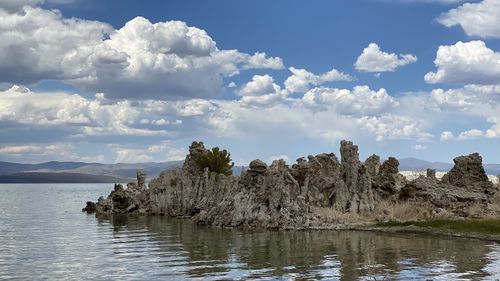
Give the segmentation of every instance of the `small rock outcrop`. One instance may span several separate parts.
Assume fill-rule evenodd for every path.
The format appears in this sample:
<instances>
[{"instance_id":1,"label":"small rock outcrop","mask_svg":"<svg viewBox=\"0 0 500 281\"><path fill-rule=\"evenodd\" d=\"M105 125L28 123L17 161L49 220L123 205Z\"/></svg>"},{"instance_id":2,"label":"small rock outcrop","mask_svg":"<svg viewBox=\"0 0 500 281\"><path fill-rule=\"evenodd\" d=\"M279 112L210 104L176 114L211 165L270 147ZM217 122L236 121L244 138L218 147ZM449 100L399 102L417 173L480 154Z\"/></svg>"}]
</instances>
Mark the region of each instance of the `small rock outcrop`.
<instances>
[{"instance_id":1,"label":"small rock outcrop","mask_svg":"<svg viewBox=\"0 0 500 281\"><path fill-rule=\"evenodd\" d=\"M439 208L443 208L459 214L463 214L465 209L475 204L479 204L486 207L493 195L497 190L487 176L484 170L481 156L476 153L465 156L461 156L454 159L454 166L440 181L436 179L435 170L427 170L427 176L418 178L410 182L401 190L400 197L404 199L427 201Z\"/></svg>"},{"instance_id":2,"label":"small rock outcrop","mask_svg":"<svg viewBox=\"0 0 500 281\"><path fill-rule=\"evenodd\" d=\"M196 175L194 174L199 174L202 172L198 166L196 162L197 157L207 152L208 151L205 147L203 143L204 142L199 142L193 141L189 148L189 153L186 157L183 165L182 170L186 171L191 174Z\"/></svg>"},{"instance_id":3,"label":"small rock outcrop","mask_svg":"<svg viewBox=\"0 0 500 281\"><path fill-rule=\"evenodd\" d=\"M428 168L426 171L426 177L429 178L436 179L436 171L437 170Z\"/></svg>"},{"instance_id":4,"label":"small rock outcrop","mask_svg":"<svg viewBox=\"0 0 500 281\"><path fill-rule=\"evenodd\" d=\"M482 162L482 158L477 152L469 155L457 157L453 160L455 164L453 168L443 177L442 181L451 185L464 188L468 188L470 190L478 192L483 192L488 195L493 195L496 191L493 186L493 183L489 179L485 172Z\"/></svg>"},{"instance_id":5,"label":"small rock outcrop","mask_svg":"<svg viewBox=\"0 0 500 281\"><path fill-rule=\"evenodd\" d=\"M140 188L144 188L147 186L145 185L146 179L146 175L143 171L139 170L138 172L137 170L137 186Z\"/></svg>"},{"instance_id":6,"label":"small rock outcrop","mask_svg":"<svg viewBox=\"0 0 500 281\"><path fill-rule=\"evenodd\" d=\"M86 205L82 210L82 212L85 212L90 214L96 212L96 205L95 203L91 201L87 201L86 204Z\"/></svg>"},{"instance_id":7,"label":"small rock outcrop","mask_svg":"<svg viewBox=\"0 0 500 281\"><path fill-rule=\"evenodd\" d=\"M384 161L380 168L380 170L374 185L378 193L383 199L387 199L399 193L402 187L406 184L406 180L399 172L399 162L395 157L390 157L385 161Z\"/></svg>"},{"instance_id":8,"label":"small rock outcrop","mask_svg":"<svg viewBox=\"0 0 500 281\"><path fill-rule=\"evenodd\" d=\"M342 141L340 147L340 161L334 153L325 153L298 159L290 168L283 160L276 160L270 166L258 159L251 162L248 168L239 176L228 176L200 168L196 162L197 157L208 151L202 142L192 142L182 168L164 171L146 187L146 175L141 171L137 171L137 182L129 183L126 189L119 183L107 198L100 197L96 203L88 202L83 211L90 213L95 212L100 215L113 214L141 214L164 215L176 217L188 217L201 224L229 227L304 228L321 227L323 222L315 210L325 208L340 213L371 214L381 202L396 202L402 200L422 201L433 205L440 212L460 214L472 204L488 204L490 196L496 192L496 188L488 179L483 169L481 157L477 154L455 158L455 166L441 181L436 179L435 170L428 170L426 175L409 182L399 172L399 161L391 156L380 165L380 156L372 155L364 163L359 160L358 147L349 141Z\"/></svg>"}]
</instances>

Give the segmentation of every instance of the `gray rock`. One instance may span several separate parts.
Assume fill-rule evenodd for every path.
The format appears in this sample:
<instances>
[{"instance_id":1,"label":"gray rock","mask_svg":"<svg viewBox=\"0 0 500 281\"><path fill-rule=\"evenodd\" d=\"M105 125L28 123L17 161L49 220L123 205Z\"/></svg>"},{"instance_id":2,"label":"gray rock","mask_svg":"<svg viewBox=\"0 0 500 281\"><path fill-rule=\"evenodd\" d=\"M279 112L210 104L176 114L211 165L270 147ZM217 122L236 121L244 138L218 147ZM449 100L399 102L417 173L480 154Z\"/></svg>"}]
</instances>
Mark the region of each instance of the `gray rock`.
<instances>
[{"instance_id":1,"label":"gray rock","mask_svg":"<svg viewBox=\"0 0 500 281\"><path fill-rule=\"evenodd\" d=\"M426 176L427 178L431 178L436 179L436 171L435 169L431 169L429 167L426 171Z\"/></svg>"},{"instance_id":2,"label":"gray rock","mask_svg":"<svg viewBox=\"0 0 500 281\"><path fill-rule=\"evenodd\" d=\"M191 174L196 174L198 175L203 172L199 168L196 163L196 158L202 154L206 153L208 151L205 147L203 143L204 142L199 142L193 141L190 147L189 148L189 154L187 155L182 168L185 172L186 171Z\"/></svg>"},{"instance_id":3,"label":"gray rock","mask_svg":"<svg viewBox=\"0 0 500 281\"><path fill-rule=\"evenodd\" d=\"M496 190L486 174L482 162L482 158L477 152L469 155L456 157L454 160L455 166L443 177L443 181L458 187L466 187L471 190L479 192L483 192L489 195L495 194Z\"/></svg>"},{"instance_id":4,"label":"gray rock","mask_svg":"<svg viewBox=\"0 0 500 281\"><path fill-rule=\"evenodd\" d=\"M189 217L198 223L226 227L302 228L317 227L324 223L314 211L315 208L332 208L341 213L349 212L362 214L371 213L381 201L395 202L399 200L426 201L440 209L439 214L462 214L472 204L487 204L492 193L495 189L485 176L480 156L475 154L455 159L455 166L441 182L436 179L433 171L428 171L427 177L421 177L409 182L398 172L399 161L391 157L380 166L380 157L372 155L362 164L359 159L358 147L349 141L342 141L340 149L340 162L333 153L326 153L299 159L290 167L282 160L276 160L269 167L262 161L257 159L251 162L248 169L239 176L227 176L199 169L195 160L198 155L207 152L202 142L193 142L182 168L162 172L158 178L151 180L148 190L145 187L145 174L138 172L137 183L131 183L126 190L118 183L107 198L100 197L97 203L89 202L84 210L94 210L98 214L154 214L178 217Z\"/></svg>"},{"instance_id":5,"label":"gray rock","mask_svg":"<svg viewBox=\"0 0 500 281\"><path fill-rule=\"evenodd\" d=\"M142 170L138 170L140 171L137 171L137 186L140 188L144 188L147 186L145 185L146 179L146 175Z\"/></svg>"},{"instance_id":6,"label":"gray rock","mask_svg":"<svg viewBox=\"0 0 500 281\"><path fill-rule=\"evenodd\" d=\"M89 201L86 202L86 208L85 206L82 210L82 212L90 213L89 214L97 212L96 211L96 203Z\"/></svg>"},{"instance_id":7,"label":"gray rock","mask_svg":"<svg viewBox=\"0 0 500 281\"><path fill-rule=\"evenodd\" d=\"M386 199L398 193L402 187L406 184L406 180L403 176L399 174L399 161L393 157L389 157L381 166L376 180L375 185L377 192L381 198Z\"/></svg>"},{"instance_id":8,"label":"gray rock","mask_svg":"<svg viewBox=\"0 0 500 281\"><path fill-rule=\"evenodd\" d=\"M378 176L381 164L380 163L380 156L374 154L372 155L366 159L365 164L366 170L370 177L374 179Z\"/></svg>"}]
</instances>

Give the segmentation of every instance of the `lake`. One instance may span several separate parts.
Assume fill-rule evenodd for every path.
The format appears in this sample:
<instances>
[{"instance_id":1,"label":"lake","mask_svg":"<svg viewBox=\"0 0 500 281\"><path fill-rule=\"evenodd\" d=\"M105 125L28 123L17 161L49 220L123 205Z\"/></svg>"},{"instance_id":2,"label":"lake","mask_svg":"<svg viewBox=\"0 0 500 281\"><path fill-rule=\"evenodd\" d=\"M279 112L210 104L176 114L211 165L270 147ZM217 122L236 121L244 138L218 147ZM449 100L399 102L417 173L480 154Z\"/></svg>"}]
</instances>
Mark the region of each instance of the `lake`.
<instances>
[{"instance_id":1,"label":"lake","mask_svg":"<svg viewBox=\"0 0 500 281\"><path fill-rule=\"evenodd\" d=\"M181 280L186 279L209 280L246 280L250 279L285 280L323 279L328 280L494 280L500 278L500 244L477 240L413 234L395 234L349 231L278 231L256 230L228 230L194 225L191 221L160 217L124 217L100 218L80 212L85 202L110 193L113 184L1 184L0 189L0 280Z\"/></svg>"}]
</instances>

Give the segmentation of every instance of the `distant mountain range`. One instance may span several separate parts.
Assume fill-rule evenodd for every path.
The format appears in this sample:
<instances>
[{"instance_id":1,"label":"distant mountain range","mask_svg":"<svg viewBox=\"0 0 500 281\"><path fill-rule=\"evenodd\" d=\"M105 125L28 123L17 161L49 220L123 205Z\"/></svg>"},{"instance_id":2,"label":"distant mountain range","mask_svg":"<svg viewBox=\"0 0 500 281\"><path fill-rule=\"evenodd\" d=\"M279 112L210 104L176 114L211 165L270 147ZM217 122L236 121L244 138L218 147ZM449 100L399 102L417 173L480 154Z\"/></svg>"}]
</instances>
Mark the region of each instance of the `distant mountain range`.
<instances>
[{"instance_id":1,"label":"distant mountain range","mask_svg":"<svg viewBox=\"0 0 500 281\"><path fill-rule=\"evenodd\" d=\"M23 164L0 161L0 183L109 183L115 183L119 182L124 183L135 180L137 170L142 170L146 173L148 178L155 178L164 170L180 167L182 166L183 161L179 161L140 163L126 163L108 164L76 162L57 162L55 161L37 164ZM399 159L401 171L420 171L429 168L439 171L449 171L454 164L441 162L431 162L414 158ZM486 164L485 167L487 174L494 175L500 174L500 164ZM233 167L233 173L238 176L244 168L241 166Z\"/></svg>"},{"instance_id":2,"label":"distant mountain range","mask_svg":"<svg viewBox=\"0 0 500 281\"><path fill-rule=\"evenodd\" d=\"M63 182L70 183L80 183L84 182L101 183L128 182L135 179L137 170L142 170L146 173L148 178L157 177L162 171L182 166L183 161L176 161L153 163L127 163L107 164L95 163L73 162L57 162L55 161L37 164L24 164L5 162L0 162L0 183L12 183L16 182L23 183Z\"/></svg>"},{"instance_id":3,"label":"distant mountain range","mask_svg":"<svg viewBox=\"0 0 500 281\"><path fill-rule=\"evenodd\" d=\"M112 176L95 175L76 173L64 173L66 172L58 173L44 172L40 173L36 172L25 172L21 173L17 173L8 175L0 175L0 183L125 183L130 181L130 179L112 177Z\"/></svg>"},{"instance_id":4,"label":"distant mountain range","mask_svg":"<svg viewBox=\"0 0 500 281\"><path fill-rule=\"evenodd\" d=\"M437 171L447 172L452 168L454 164L450 163L440 162L431 162L419 159L413 158L405 158L401 159L398 159L400 164L399 169L401 171L418 171L425 170L428 168L434 169ZM487 174L492 175L500 175L500 164L484 164L484 167Z\"/></svg>"}]
</instances>

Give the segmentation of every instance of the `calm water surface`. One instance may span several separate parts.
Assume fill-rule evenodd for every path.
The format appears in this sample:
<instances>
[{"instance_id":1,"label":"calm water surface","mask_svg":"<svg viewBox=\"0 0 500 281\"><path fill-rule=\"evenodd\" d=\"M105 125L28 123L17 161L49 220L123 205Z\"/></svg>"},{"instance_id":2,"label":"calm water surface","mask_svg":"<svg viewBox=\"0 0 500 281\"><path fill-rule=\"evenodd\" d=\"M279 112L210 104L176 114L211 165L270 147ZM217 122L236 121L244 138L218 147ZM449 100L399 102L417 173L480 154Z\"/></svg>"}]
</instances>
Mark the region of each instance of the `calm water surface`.
<instances>
[{"instance_id":1,"label":"calm water surface","mask_svg":"<svg viewBox=\"0 0 500 281\"><path fill-rule=\"evenodd\" d=\"M465 239L451 239L427 235L387 234L363 232L329 231L254 231L226 230L197 226L187 221L158 217L115 217L111 219L98 218L80 212L85 202L110 192L112 184L0 184L0 280L180 280L187 279L210 280L246 280L250 279L283 280L323 279L330 280L495 280L500 278L500 246L494 243Z\"/></svg>"}]
</instances>

